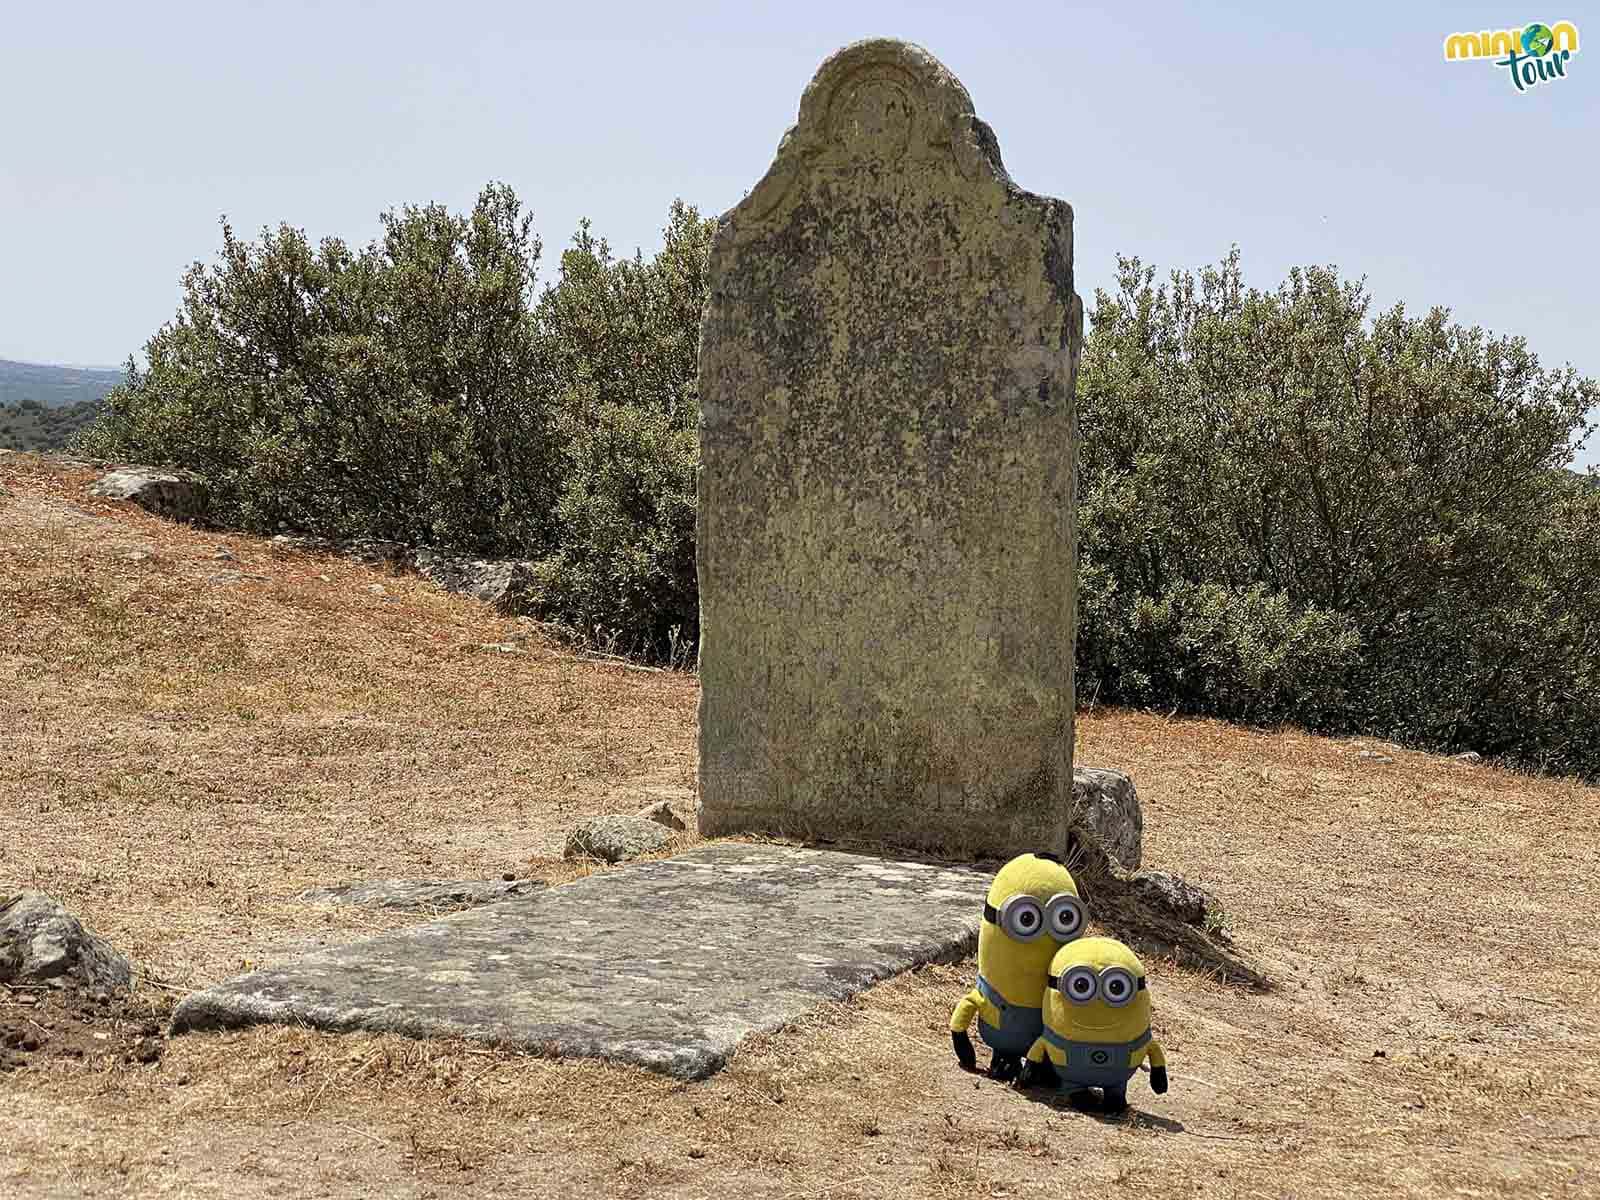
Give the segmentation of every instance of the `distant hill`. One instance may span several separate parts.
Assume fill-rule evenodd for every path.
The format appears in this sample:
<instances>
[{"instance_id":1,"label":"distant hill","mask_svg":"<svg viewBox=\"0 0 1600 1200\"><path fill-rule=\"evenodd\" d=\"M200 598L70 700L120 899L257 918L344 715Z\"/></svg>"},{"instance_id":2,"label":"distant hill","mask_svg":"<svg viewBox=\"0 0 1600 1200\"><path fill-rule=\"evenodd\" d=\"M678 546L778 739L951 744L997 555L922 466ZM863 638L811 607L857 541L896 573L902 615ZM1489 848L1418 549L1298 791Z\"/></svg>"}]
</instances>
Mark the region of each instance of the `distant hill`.
<instances>
[{"instance_id":1,"label":"distant hill","mask_svg":"<svg viewBox=\"0 0 1600 1200\"><path fill-rule=\"evenodd\" d=\"M24 363L0 359L0 407L16 406L25 401L33 401L50 408L64 407L87 402L98 402L124 378L122 370L55 366Z\"/></svg>"},{"instance_id":2,"label":"distant hill","mask_svg":"<svg viewBox=\"0 0 1600 1200\"><path fill-rule=\"evenodd\" d=\"M17 404L0 406L0 449L41 452L64 450L74 436L98 416L103 406L102 401L94 400L53 407L48 407L35 400L27 400Z\"/></svg>"}]
</instances>

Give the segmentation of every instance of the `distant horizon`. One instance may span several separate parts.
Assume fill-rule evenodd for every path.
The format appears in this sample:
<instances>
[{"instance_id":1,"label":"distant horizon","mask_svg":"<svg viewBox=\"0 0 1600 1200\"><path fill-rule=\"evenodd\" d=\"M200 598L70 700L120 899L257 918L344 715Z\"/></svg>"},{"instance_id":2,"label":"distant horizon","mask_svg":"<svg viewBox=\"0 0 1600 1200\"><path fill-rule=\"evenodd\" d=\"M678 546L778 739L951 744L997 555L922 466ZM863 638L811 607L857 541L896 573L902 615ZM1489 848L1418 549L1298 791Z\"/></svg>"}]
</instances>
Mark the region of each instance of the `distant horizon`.
<instances>
[{"instance_id":1,"label":"distant horizon","mask_svg":"<svg viewBox=\"0 0 1600 1200\"><path fill-rule=\"evenodd\" d=\"M16 365L57 369L117 373L125 373L125 365L88 364L44 361L32 358L16 357L0 354L0 362Z\"/></svg>"}]
</instances>

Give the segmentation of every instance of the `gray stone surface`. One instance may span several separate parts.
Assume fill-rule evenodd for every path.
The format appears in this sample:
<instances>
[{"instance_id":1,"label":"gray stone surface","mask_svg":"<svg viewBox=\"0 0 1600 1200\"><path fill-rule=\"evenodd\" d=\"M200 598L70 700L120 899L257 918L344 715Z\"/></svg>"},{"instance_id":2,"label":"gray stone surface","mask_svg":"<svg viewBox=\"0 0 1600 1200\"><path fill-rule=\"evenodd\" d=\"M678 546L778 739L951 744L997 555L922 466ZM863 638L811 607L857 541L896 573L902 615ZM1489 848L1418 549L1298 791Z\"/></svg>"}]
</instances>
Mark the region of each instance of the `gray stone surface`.
<instances>
[{"instance_id":1,"label":"gray stone surface","mask_svg":"<svg viewBox=\"0 0 1600 1200\"><path fill-rule=\"evenodd\" d=\"M305 902L349 904L404 910L450 910L475 906L541 891L547 886L544 882L533 880L481 880L380 879L305 890L296 897Z\"/></svg>"},{"instance_id":2,"label":"gray stone surface","mask_svg":"<svg viewBox=\"0 0 1600 1200\"><path fill-rule=\"evenodd\" d=\"M391 564L410 566L412 551L402 544L384 540L361 538L339 540L312 535L278 534L270 539L271 544L283 549L335 555L366 565Z\"/></svg>"},{"instance_id":3,"label":"gray stone surface","mask_svg":"<svg viewBox=\"0 0 1600 1200\"><path fill-rule=\"evenodd\" d=\"M1076 767L1073 776L1073 799L1069 822L1071 829L1087 831L1120 866L1129 871L1138 869L1142 861L1143 812L1134 784L1126 773L1105 768Z\"/></svg>"},{"instance_id":4,"label":"gray stone surface","mask_svg":"<svg viewBox=\"0 0 1600 1200\"><path fill-rule=\"evenodd\" d=\"M651 804L637 814L640 818L655 822L672 831L686 831L687 823L676 813L670 801L660 800Z\"/></svg>"},{"instance_id":5,"label":"gray stone surface","mask_svg":"<svg viewBox=\"0 0 1600 1200\"><path fill-rule=\"evenodd\" d=\"M414 552L413 563L417 572L443 590L471 596L491 605L504 615L519 615L532 612L536 604L538 587L534 564L526 561L477 559L423 546Z\"/></svg>"},{"instance_id":6,"label":"gray stone surface","mask_svg":"<svg viewBox=\"0 0 1600 1200\"><path fill-rule=\"evenodd\" d=\"M1152 870L1138 873L1129 880L1130 885L1147 902L1190 925L1203 925L1208 910L1217 908L1217 901L1210 893L1180 876L1169 872Z\"/></svg>"},{"instance_id":7,"label":"gray stone surface","mask_svg":"<svg viewBox=\"0 0 1600 1200\"><path fill-rule=\"evenodd\" d=\"M974 946L989 875L980 872L780 846L723 843L698 848L679 857L634 865L256 971L184 999L173 1014L173 1033L281 1022L337 1031L369 1030L419 1036L461 1036L539 1053L605 1058L691 1079L712 1074L747 1035L781 1028L826 1001L842 999L915 964L962 957Z\"/></svg>"},{"instance_id":8,"label":"gray stone surface","mask_svg":"<svg viewBox=\"0 0 1600 1200\"><path fill-rule=\"evenodd\" d=\"M91 494L109 499L131 501L160 517L181 521L197 521L204 518L208 510L208 498L204 485L198 480L156 468L140 466L125 466L109 472L91 487Z\"/></svg>"},{"instance_id":9,"label":"gray stone surface","mask_svg":"<svg viewBox=\"0 0 1600 1200\"><path fill-rule=\"evenodd\" d=\"M1073 744L1075 591L1074 382L1083 308L1074 293L1071 207L1017 188L963 85L925 51L900 41L854 43L827 59L812 80L768 173L719 223L711 248L700 354L701 439L697 547L701 611L700 828L707 836L758 830L814 839L914 847L966 858L1065 845Z\"/></svg>"},{"instance_id":10,"label":"gray stone surface","mask_svg":"<svg viewBox=\"0 0 1600 1200\"><path fill-rule=\"evenodd\" d=\"M667 826L643 816L603 815L586 819L569 834L564 850L565 859L591 858L614 864L665 848L671 840L672 832Z\"/></svg>"},{"instance_id":11,"label":"gray stone surface","mask_svg":"<svg viewBox=\"0 0 1600 1200\"><path fill-rule=\"evenodd\" d=\"M81 922L50 896L27 890L0 896L0 983L70 985L85 989L122 990L130 986L132 975L130 962L106 941L85 929Z\"/></svg>"}]
</instances>

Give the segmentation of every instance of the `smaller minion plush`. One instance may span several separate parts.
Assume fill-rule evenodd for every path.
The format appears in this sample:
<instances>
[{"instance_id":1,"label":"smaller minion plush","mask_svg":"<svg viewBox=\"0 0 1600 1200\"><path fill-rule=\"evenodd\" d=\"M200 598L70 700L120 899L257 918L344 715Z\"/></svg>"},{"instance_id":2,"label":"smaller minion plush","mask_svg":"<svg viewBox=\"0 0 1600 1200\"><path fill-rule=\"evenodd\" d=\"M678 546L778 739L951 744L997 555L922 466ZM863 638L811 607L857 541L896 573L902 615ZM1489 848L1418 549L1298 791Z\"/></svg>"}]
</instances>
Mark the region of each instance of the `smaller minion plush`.
<instances>
[{"instance_id":1,"label":"smaller minion plush","mask_svg":"<svg viewBox=\"0 0 1600 1200\"><path fill-rule=\"evenodd\" d=\"M1127 1107L1126 1087L1142 1063L1149 1060L1151 1089L1161 1095L1168 1087L1165 1053L1150 1033L1151 1006L1144 966L1126 945L1109 937L1088 937L1065 944L1052 958L1042 1005L1043 1030L1030 1048L1020 1082L1026 1086L1057 1086L1076 1094L1099 1087L1104 1111L1119 1112Z\"/></svg>"},{"instance_id":2,"label":"smaller minion plush","mask_svg":"<svg viewBox=\"0 0 1600 1200\"><path fill-rule=\"evenodd\" d=\"M1016 1079L1024 1056L1043 1028L1040 1005L1050 962L1061 945L1082 934L1088 918L1070 871L1053 855L1041 852L1019 855L1003 866L990 884L978 940L976 986L958 1002L949 1021L955 1053L964 1069L976 1070L976 1056L968 1030L976 1020L980 1035L992 1051L988 1075L1003 1082Z\"/></svg>"}]
</instances>

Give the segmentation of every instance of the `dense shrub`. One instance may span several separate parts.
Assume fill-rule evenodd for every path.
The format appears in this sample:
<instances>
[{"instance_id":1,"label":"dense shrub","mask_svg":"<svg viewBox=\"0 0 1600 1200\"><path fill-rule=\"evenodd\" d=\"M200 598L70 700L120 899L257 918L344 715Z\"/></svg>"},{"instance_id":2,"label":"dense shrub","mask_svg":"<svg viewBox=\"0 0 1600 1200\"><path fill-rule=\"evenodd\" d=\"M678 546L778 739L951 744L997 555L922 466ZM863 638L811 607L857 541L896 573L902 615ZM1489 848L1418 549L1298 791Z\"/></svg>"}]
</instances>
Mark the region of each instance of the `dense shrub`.
<instances>
[{"instance_id":1,"label":"dense shrub","mask_svg":"<svg viewBox=\"0 0 1600 1200\"><path fill-rule=\"evenodd\" d=\"M662 253L616 261L585 224L561 259L559 278L535 298L540 244L510 189L490 185L467 216L434 205L383 214L384 238L357 252L332 237L314 247L303 232L285 225L247 243L224 222L220 261L195 265L183 278L183 309L146 346L147 365L108 397L106 414L78 442L85 453L192 469L209 479L218 521L263 533L285 528L334 536L371 536L539 561L547 613L601 643L644 655L689 657L697 639L694 551L698 328L711 223L680 202L671 206Z\"/></svg>"},{"instance_id":2,"label":"dense shrub","mask_svg":"<svg viewBox=\"0 0 1600 1200\"><path fill-rule=\"evenodd\" d=\"M607 403L593 412L592 423L575 434L565 483L557 511L562 537L558 550L539 565L544 597L550 612L577 627L585 639L608 650L683 663L689 660L698 636L698 604L694 555L696 466L698 461L698 433L694 426L656 410Z\"/></svg>"},{"instance_id":3,"label":"dense shrub","mask_svg":"<svg viewBox=\"0 0 1600 1200\"><path fill-rule=\"evenodd\" d=\"M81 442L92 453L186 467L208 477L219 519L251 530L285 527L337 536L361 534L498 553L548 549L559 474L556 414L540 366L540 345L532 315L534 275L540 247L511 190L491 185L468 216L454 216L436 205L383 214L384 238L358 252L333 237L313 248L303 232L284 226L246 243L224 222L221 261L209 267L197 263L184 277L181 313L146 344L147 369L129 365L129 382L110 393L107 414Z\"/></svg>"},{"instance_id":4,"label":"dense shrub","mask_svg":"<svg viewBox=\"0 0 1600 1200\"><path fill-rule=\"evenodd\" d=\"M542 296L537 313L548 367L566 424L564 472L557 514L559 545L540 566L549 608L598 644L645 656L687 662L699 638L694 540L698 451L697 340L712 223L681 202L672 205L662 251L652 259L613 260L605 241L593 238L586 223L562 257L560 281Z\"/></svg>"},{"instance_id":5,"label":"dense shrub","mask_svg":"<svg viewBox=\"0 0 1600 1200\"><path fill-rule=\"evenodd\" d=\"M1083 699L1111 698L1134 707L1162 706L1193 713L1264 722L1291 720L1307 723L1338 708L1344 682L1360 648L1360 639L1348 617L1313 608L1295 607L1285 593L1257 584L1238 590L1215 584L1170 584L1156 596L1122 592L1102 568L1093 567L1080 579L1079 690Z\"/></svg>"},{"instance_id":6,"label":"dense shrub","mask_svg":"<svg viewBox=\"0 0 1600 1200\"><path fill-rule=\"evenodd\" d=\"M1387 733L1429 746L1468 745L1600 771L1600 748L1572 736L1576 721L1600 722L1594 615L1600 611L1594 495L1563 470L1598 390L1571 370L1543 371L1523 342L1453 325L1443 309L1412 318L1400 305L1369 320L1364 289L1323 268L1296 271L1273 293L1245 289L1236 252L1219 266L1156 286L1153 271L1124 259L1117 294L1099 293L1081 367L1082 679L1086 696L1235 717Z\"/></svg>"}]
</instances>

